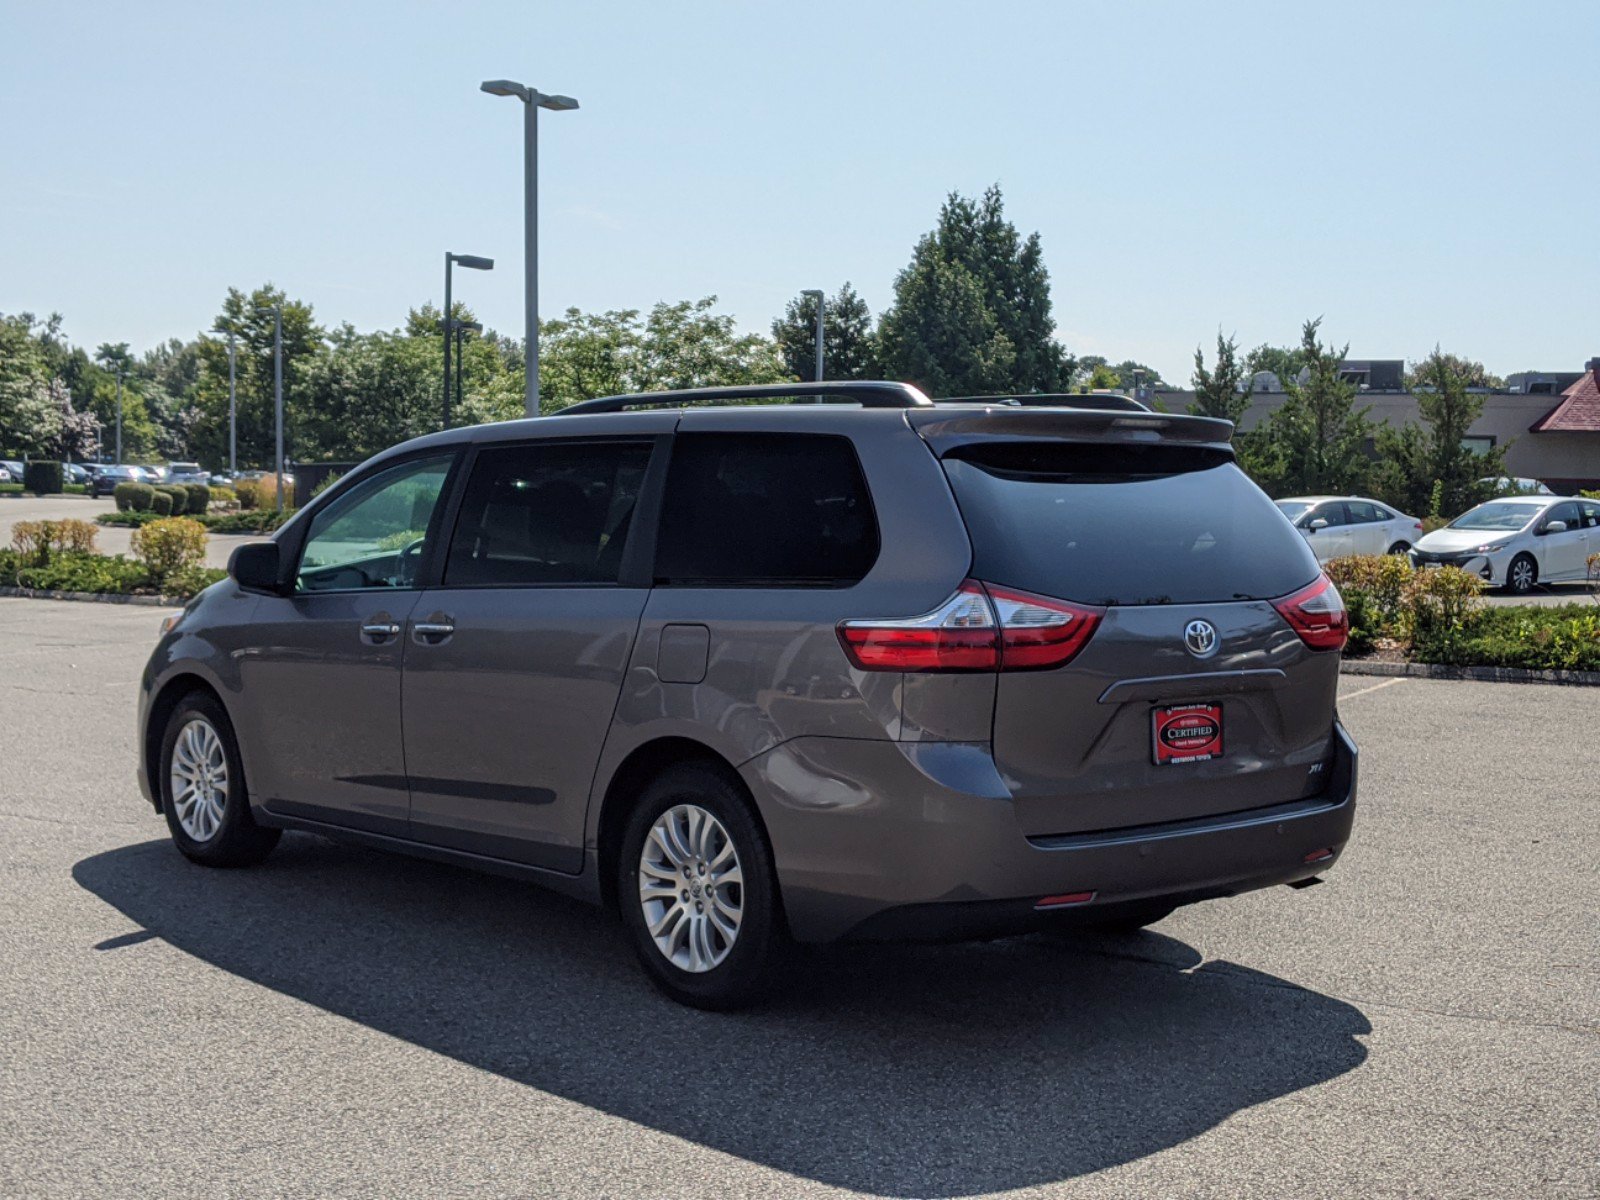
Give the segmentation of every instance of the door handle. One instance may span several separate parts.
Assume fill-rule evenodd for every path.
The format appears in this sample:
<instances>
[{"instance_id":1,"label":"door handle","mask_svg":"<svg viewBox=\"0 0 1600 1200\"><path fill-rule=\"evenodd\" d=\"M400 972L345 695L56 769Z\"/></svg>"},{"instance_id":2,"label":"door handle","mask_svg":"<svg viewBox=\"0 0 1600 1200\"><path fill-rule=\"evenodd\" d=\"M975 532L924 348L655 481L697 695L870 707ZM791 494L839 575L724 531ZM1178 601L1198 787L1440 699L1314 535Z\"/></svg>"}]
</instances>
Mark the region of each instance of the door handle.
<instances>
[{"instance_id":1,"label":"door handle","mask_svg":"<svg viewBox=\"0 0 1600 1200\"><path fill-rule=\"evenodd\" d=\"M362 637L366 640L373 643L380 643L398 635L401 631L400 625L393 622L391 618L385 616L371 619L361 625L360 630Z\"/></svg>"},{"instance_id":2,"label":"door handle","mask_svg":"<svg viewBox=\"0 0 1600 1200\"><path fill-rule=\"evenodd\" d=\"M428 645L437 645L448 639L456 629L452 619L442 614L436 614L428 620L412 622L413 640L419 644Z\"/></svg>"}]
</instances>

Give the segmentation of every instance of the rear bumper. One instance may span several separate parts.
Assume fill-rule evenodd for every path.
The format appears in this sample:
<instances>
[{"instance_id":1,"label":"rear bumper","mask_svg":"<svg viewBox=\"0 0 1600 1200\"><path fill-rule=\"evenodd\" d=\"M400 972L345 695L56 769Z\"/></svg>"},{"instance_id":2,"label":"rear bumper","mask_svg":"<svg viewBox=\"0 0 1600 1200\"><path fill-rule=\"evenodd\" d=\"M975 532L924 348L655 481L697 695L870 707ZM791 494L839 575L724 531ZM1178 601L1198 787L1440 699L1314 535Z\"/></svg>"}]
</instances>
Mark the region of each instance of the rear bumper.
<instances>
[{"instance_id":1,"label":"rear bumper","mask_svg":"<svg viewBox=\"0 0 1600 1200\"><path fill-rule=\"evenodd\" d=\"M942 940L1000 935L1112 916L1121 904L1156 899L1181 904L1302 880L1325 872L1337 859L1350 835L1355 807L1357 750L1346 731L1336 723L1334 760L1327 787L1317 798L1193 820L1050 838L1028 838L1019 831L1007 793L984 746L797 739L744 766L744 772L769 828L791 931L801 941L848 939ZM1092 891L1093 900L1066 908L1035 910L1040 897Z\"/></svg>"}]
</instances>

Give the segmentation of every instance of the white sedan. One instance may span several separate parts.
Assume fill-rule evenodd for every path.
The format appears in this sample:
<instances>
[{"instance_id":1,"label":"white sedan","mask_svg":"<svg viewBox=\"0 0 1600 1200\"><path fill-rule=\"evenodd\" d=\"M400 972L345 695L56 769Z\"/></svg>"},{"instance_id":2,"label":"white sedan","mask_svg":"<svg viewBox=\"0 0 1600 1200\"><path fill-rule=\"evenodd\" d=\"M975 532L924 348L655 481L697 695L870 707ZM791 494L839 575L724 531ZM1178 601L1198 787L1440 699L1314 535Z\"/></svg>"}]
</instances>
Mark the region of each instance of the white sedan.
<instances>
[{"instance_id":1,"label":"white sedan","mask_svg":"<svg viewBox=\"0 0 1600 1200\"><path fill-rule=\"evenodd\" d=\"M1377 501L1358 497L1309 496L1280 499L1275 503L1306 538L1319 562L1352 555L1377 555L1407 552L1422 534L1421 522Z\"/></svg>"},{"instance_id":2,"label":"white sedan","mask_svg":"<svg viewBox=\"0 0 1600 1200\"><path fill-rule=\"evenodd\" d=\"M1411 561L1418 567L1452 564L1477 573L1489 583L1516 593L1526 593L1539 583L1585 582L1588 555L1600 552L1600 501L1535 495L1491 500L1472 509L1448 525L1419 540L1411 553Z\"/></svg>"}]
</instances>

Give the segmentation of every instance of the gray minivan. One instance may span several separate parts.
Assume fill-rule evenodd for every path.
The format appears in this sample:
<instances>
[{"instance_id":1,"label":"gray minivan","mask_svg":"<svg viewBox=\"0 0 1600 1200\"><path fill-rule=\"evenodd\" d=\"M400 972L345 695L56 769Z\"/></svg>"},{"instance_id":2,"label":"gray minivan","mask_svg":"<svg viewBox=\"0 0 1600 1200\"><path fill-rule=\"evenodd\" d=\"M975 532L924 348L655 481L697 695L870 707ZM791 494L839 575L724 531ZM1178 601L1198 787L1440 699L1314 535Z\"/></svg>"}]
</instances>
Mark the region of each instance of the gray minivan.
<instances>
[{"instance_id":1,"label":"gray minivan","mask_svg":"<svg viewBox=\"0 0 1600 1200\"><path fill-rule=\"evenodd\" d=\"M1352 828L1357 752L1334 712L1345 609L1302 537L1234 463L1228 422L1115 408L1025 406L1003 400L936 404L901 383L831 383L719 389L585 401L556 416L435 433L384 452L343 477L267 541L237 548L229 575L171 618L142 678L139 782L189 859L221 867L258 862L290 828L522 876L617 909L651 979L675 999L728 1008L761 994L790 940L980 938L1075 923L1131 932L1188 903L1316 877L1338 857Z\"/></svg>"}]
</instances>

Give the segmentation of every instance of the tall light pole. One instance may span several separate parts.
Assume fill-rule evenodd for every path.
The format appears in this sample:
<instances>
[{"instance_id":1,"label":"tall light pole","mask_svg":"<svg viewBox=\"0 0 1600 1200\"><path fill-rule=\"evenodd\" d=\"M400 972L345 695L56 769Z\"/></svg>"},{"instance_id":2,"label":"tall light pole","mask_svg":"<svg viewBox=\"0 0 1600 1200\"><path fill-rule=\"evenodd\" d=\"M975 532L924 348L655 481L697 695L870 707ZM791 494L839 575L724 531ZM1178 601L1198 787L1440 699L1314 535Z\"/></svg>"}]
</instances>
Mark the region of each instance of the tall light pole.
<instances>
[{"instance_id":1,"label":"tall light pole","mask_svg":"<svg viewBox=\"0 0 1600 1200\"><path fill-rule=\"evenodd\" d=\"M493 270L494 263L492 259L470 255L458 255L448 251L445 256L445 275L444 310L441 324L444 342L442 408L442 428L449 428L451 422L450 401L452 317L452 266L457 263L467 268L479 270Z\"/></svg>"},{"instance_id":2,"label":"tall light pole","mask_svg":"<svg viewBox=\"0 0 1600 1200\"><path fill-rule=\"evenodd\" d=\"M454 321L455 339L455 394L458 400L464 397L463 374L463 337L468 331L482 335L483 325L477 322ZM449 427L448 408L446 414L446 427Z\"/></svg>"},{"instance_id":3,"label":"tall light pole","mask_svg":"<svg viewBox=\"0 0 1600 1200\"><path fill-rule=\"evenodd\" d=\"M280 513L284 507L283 473L284 469L284 431L282 333L282 306L274 304L274 394L276 437L276 507Z\"/></svg>"},{"instance_id":4,"label":"tall light pole","mask_svg":"<svg viewBox=\"0 0 1600 1200\"><path fill-rule=\"evenodd\" d=\"M525 104L524 132L525 224L525 285L526 359L525 411L528 417L540 416L537 254L537 108L545 108L554 111L577 110L579 102L571 97L545 94L511 80L490 80L480 84L480 90L493 95L516 97Z\"/></svg>"},{"instance_id":5,"label":"tall light pole","mask_svg":"<svg viewBox=\"0 0 1600 1200\"><path fill-rule=\"evenodd\" d=\"M823 291L819 289L810 289L802 292L802 296L815 297L817 306L815 334L815 382L823 381L824 363L824 309L825 299Z\"/></svg>"},{"instance_id":6,"label":"tall light pole","mask_svg":"<svg viewBox=\"0 0 1600 1200\"><path fill-rule=\"evenodd\" d=\"M213 330L213 332L225 333L228 339L229 385L229 476L237 475L236 458L236 359L235 335L233 328L223 330Z\"/></svg>"},{"instance_id":7,"label":"tall light pole","mask_svg":"<svg viewBox=\"0 0 1600 1200\"><path fill-rule=\"evenodd\" d=\"M124 366L119 361L117 380L116 435L116 464L120 466L123 458L122 447L123 401L123 382Z\"/></svg>"}]
</instances>

